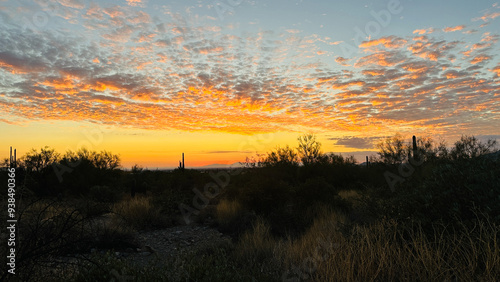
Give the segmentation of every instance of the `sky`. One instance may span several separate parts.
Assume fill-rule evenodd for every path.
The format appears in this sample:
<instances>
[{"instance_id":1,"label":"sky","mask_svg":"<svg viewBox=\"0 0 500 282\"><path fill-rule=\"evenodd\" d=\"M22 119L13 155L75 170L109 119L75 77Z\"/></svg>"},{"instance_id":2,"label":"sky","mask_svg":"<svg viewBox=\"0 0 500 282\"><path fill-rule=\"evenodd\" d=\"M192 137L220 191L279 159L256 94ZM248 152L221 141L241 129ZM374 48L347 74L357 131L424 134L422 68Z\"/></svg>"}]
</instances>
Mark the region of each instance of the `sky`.
<instances>
[{"instance_id":1,"label":"sky","mask_svg":"<svg viewBox=\"0 0 500 282\"><path fill-rule=\"evenodd\" d=\"M485 139L500 139L500 68L499 51L500 3L493 1L418 1L404 0L362 1L295 1L273 0L158 1L148 0L98 1L64 0L10 1L0 0L0 149L0 158L8 157L10 145L16 148L19 156L34 148L49 146L62 153L85 147L95 151L107 150L120 155L124 169L136 164L150 168L176 167L183 151L186 156L186 168L214 164L232 164L285 145L296 146L298 137L309 132L316 135L324 151L356 156L360 161L377 150L375 146L382 139L396 134L426 136L452 143L465 134Z\"/></svg>"}]
</instances>

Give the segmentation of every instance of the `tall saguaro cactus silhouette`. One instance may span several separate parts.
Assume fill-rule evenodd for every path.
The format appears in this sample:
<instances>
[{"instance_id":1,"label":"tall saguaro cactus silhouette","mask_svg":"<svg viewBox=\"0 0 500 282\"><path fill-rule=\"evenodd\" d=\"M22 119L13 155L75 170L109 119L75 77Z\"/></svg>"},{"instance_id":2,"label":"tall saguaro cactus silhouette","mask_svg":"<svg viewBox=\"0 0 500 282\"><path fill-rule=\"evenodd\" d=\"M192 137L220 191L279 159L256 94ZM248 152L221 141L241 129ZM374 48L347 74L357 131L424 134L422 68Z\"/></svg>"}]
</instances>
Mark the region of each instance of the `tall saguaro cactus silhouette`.
<instances>
[{"instance_id":1,"label":"tall saguaro cactus silhouette","mask_svg":"<svg viewBox=\"0 0 500 282\"><path fill-rule=\"evenodd\" d=\"M184 153L182 153L182 161L179 161L179 168L180 170L184 170L185 166L184 161Z\"/></svg>"},{"instance_id":2,"label":"tall saguaro cactus silhouette","mask_svg":"<svg viewBox=\"0 0 500 282\"><path fill-rule=\"evenodd\" d=\"M412 143L413 147L413 158L417 158L416 157L418 153L417 149L417 145L416 136L413 136L412 139L413 145Z\"/></svg>"},{"instance_id":3,"label":"tall saguaro cactus silhouette","mask_svg":"<svg viewBox=\"0 0 500 282\"><path fill-rule=\"evenodd\" d=\"M12 145L10 148L10 154L9 165L11 168L16 167L17 167L17 165L16 150L15 148L13 152L12 149Z\"/></svg>"}]
</instances>

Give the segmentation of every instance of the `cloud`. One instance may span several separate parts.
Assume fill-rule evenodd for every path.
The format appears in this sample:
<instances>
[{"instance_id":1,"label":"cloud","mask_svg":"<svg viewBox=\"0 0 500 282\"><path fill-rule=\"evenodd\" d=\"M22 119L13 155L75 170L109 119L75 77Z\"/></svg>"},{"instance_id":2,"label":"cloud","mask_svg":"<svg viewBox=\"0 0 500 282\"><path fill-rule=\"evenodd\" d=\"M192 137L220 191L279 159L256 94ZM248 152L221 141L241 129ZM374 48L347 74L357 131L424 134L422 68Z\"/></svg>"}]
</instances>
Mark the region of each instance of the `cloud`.
<instances>
[{"instance_id":1,"label":"cloud","mask_svg":"<svg viewBox=\"0 0 500 282\"><path fill-rule=\"evenodd\" d=\"M488 22L490 20L496 19L495 18L500 16L500 12L486 12L483 16L476 18L473 19L473 21L483 20L484 22Z\"/></svg>"},{"instance_id":2,"label":"cloud","mask_svg":"<svg viewBox=\"0 0 500 282\"><path fill-rule=\"evenodd\" d=\"M425 29L417 29L413 31L413 34L417 34L421 35L426 34L430 34L434 32L434 28L429 28Z\"/></svg>"},{"instance_id":3,"label":"cloud","mask_svg":"<svg viewBox=\"0 0 500 282\"><path fill-rule=\"evenodd\" d=\"M481 43L482 42L491 42L496 43L499 39L499 35L493 34L495 35L492 35L488 32L487 32L482 35Z\"/></svg>"},{"instance_id":4,"label":"cloud","mask_svg":"<svg viewBox=\"0 0 500 282\"><path fill-rule=\"evenodd\" d=\"M380 66L393 66L404 61L405 58L402 56L397 52L386 51L382 51L376 53L365 56L361 58L356 62L354 66L357 67L371 66L375 65Z\"/></svg>"},{"instance_id":5,"label":"cloud","mask_svg":"<svg viewBox=\"0 0 500 282\"><path fill-rule=\"evenodd\" d=\"M328 138L328 140L333 140L334 142L335 140L334 145L347 147L349 148L362 149L372 149L376 146L374 145L383 137L358 137L346 136L348 137L334 138Z\"/></svg>"},{"instance_id":6,"label":"cloud","mask_svg":"<svg viewBox=\"0 0 500 282\"><path fill-rule=\"evenodd\" d=\"M241 34L227 32L228 26L214 26L212 20L199 16L167 14L160 18L139 9L126 6L102 6L91 3L80 9L65 7L80 16L86 30L81 33L50 30L34 33L6 24L0 31L0 113L7 113L11 121L64 120L94 122L126 127L159 130L215 131L248 134L277 131L303 132L313 129L317 131L359 132L424 131L430 134L460 128L464 130L475 129L482 133L497 129L486 121L496 118L500 110L498 87L498 61L495 55L499 36L485 32L479 40L477 35L459 34L432 34L432 29L396 36L386 36L362 42L363 54L336 56L333 61L326 56L338 50L332 39L320 35L266 30ZM337 139L339 145L367 149L372 139L360 136ZM317 52L328 51L321 59Z\"/></svg>"},{"instance_id":7,"label":"cloud","mask_svg":"<svg viewBox=\"0 0 500 282\"><path fill-rule=\"evenodd\" d=\"M477 55L479 56L475 56L471 61L471 64L475 64L480 63L484 61L490 60L491 58L490 56L484 55Z\"/></svg>"},{"instance_id":8,"label":"cloud","mask_svg":"<svg viewBox=\"0 0 500 282\"><path fill-rule=\"evenodd\" d=\"M102 37L111 41L125 43L123 42L128 42L131 36L134 31L133 27L129 25L125 25L120 27L113 30L109 33L103 34Z\"/></svg>"},{"instance_id":9,"label":"cloud","mask_svg":"<svg viewBox=\"0 0 500 282\"><path fill-rule=\"evenodd\" d=\"M58 2L62 5L63 5L67 7L78 9L82 9L85 7L85 3L83 1L77 0L58 0Z\"/></svg>"},{"instance_id":10,"label":"cloud","mask_svg":"<svg viewBox=\"0 0 500 282\"><path fill-rule=\"evenodd\" d=\"M414 30L413 33L415 34L416 33L420 35L427 33L426 32L426 30L422 29L416 29L418 30Z\"/></svg>"},{"instance_id":11,"label":"cloud","mask_svg":"<svg viewBox=\"0 0 500 282\"><path fill-rule=\"evenodd\" d=\"M415 55L419 57L427 59L432 61L436 61L439 59L444 57L456 47L460 42L457 41L447 42L443 40L437 41L431 41L426 37L416 37L411 44L407 46L407 49L411 51Z\"/></svg>"},{"instance_id":12,"label":"cloud","mask_svg":"<svg viewBox=\"0 0 500 282\"><path fill-rule=\"evenodd\" d=\"M141 0L126 0L126 1L129 6L138 7L145 7L145 1Z\"/></svg>"},{"instance_id":13,"label":"cloud","mask_svg":"<svg viewBox=\"0 0 500 282\"><path fill-rule=\"evenodd\" d=\"M473 34L478 32L478 30L474 29L470 30L463 31L464 34Z\"/></svg>"},{"instance_id":14,"label":"cloud","mask_svg":"<svg viewBox=\"0 0 500 282\"><path fill-rule=\"evenodd\" d=\"M389 37L384 37L377 39L362 42L359 46L361 48L367 48L379 45L383 45L385 48L394 49L402 47L407 41L401 38L393 36L387 36Z\"/></svg>"},{"instance_id":15,"label":"cloud","mask_svg":"<svg viewBox=\"0 0 500 282\"><path fill-rule=\"evenodd\" d=\"M457 26L451 27L447 27L442 30L445 32L451 32L463 30L465 27L465 25L459 25Z\"/></svg>"},{"instance_id":16,"label":"cloud","mask_svg":"<svg viewBox=\"0 0 500 282\"><path fill-rule=\"evenodd\" d=\"M334 60L339 64L343 66L350 66L347 63L348 59L344 58L339 56L340 57L338 57Z\"/></svg>"},{"instance_id":17,"label":"cloud","mask_svg":"<svg viewBox=\"0 0 500 282\"><path fill-rule=\"evenodd\" d=\"M385 71L384 70L376 69L366 69L368 70L363 70L362 73L364 76L375 76L384 75L385 73Z\"/></svg>"},{"instance_id":18,"label":"cloud","mask_svg":"<svg viewBox=\"0 0 500 282\"><path fill-rule=\"evenodd\" d=\"M498 65L492 69L489 70L493 72L497 74L495 75L498 77L500 77L500 65Z\"/></svg>"}]
</instances>

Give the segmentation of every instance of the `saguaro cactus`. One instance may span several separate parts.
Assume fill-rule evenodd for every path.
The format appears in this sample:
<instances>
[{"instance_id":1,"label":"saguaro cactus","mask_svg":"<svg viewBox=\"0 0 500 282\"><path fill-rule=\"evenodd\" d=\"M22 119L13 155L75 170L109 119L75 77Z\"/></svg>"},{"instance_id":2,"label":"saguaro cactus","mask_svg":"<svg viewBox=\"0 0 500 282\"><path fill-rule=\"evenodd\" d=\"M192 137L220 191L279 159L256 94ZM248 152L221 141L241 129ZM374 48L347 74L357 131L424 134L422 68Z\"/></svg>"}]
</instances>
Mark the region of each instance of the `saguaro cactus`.
<instances>
[{"instance_id":1,"label":"saguaro cactus","mask_svg":"<svg viewBox=\"0 0 500 282\"><path fill-rule=\"evenodd\" d=\"M414 159L417 158L418 150L417 145L416 136L414 136L412 137L413 145L413 157Z\"/></svg>"},{"instance_id":2,"label":"saguaro cactus","mask_svg":"<svg viewBox=\"0 0 500 282\"><path fill-rule=\"evenodd\" d=\"M184 153L182 153L182 161L179 161L179 168L180 170L184 170L185 167L184 162Z\"/></svg>"},{"instance_id":3,"label":"saguaro cactus","mask_svg":"<svg viewBox=\"0 0 500 282\"><path fill-rule=\"evenodd\" d=\"M12 169L12 167L17 167L16 150L15 148L13 153L12 148L11 146L10 148L10 154L9 165Z\"/></svg>"}]
</instances>

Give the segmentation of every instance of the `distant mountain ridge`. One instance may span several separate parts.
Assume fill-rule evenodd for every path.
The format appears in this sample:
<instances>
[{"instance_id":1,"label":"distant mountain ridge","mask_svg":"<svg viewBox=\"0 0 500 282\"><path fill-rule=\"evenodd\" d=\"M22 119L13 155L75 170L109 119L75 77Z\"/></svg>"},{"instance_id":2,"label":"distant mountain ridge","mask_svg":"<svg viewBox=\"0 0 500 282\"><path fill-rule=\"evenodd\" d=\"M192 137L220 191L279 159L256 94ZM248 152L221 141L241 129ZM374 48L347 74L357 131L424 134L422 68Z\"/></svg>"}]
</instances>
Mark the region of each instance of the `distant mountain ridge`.
<instances>
[{"instance_id":1,"label":"distant mountain ridge","mask_svg":"<svg viewBox=\"0 0 500 282\"><path fill-rule=\"evenodd\" d=\"M203 169L220 168L237 168L245 166L238 162L231 164L212 164L203 166L193 167L195 169Z\"/></svg>"}]
</instances>

